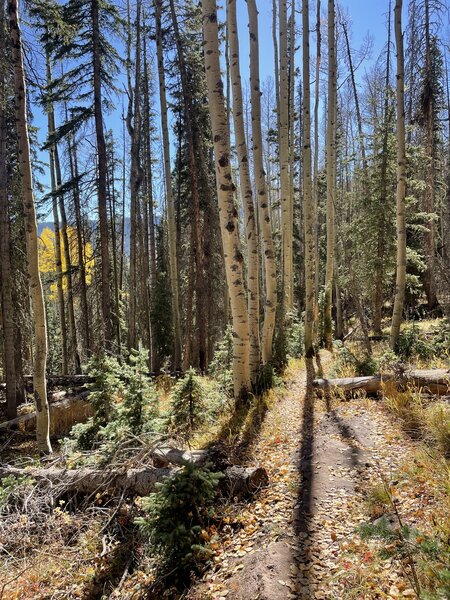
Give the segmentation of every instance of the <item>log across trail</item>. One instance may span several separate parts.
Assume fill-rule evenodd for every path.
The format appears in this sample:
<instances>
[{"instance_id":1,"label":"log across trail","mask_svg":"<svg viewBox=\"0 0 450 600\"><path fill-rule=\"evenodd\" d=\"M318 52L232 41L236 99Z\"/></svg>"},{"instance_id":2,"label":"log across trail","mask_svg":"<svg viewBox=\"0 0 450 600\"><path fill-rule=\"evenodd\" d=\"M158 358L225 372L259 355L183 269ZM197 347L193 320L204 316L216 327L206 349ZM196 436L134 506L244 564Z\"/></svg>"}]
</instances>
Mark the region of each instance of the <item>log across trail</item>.
<instances>
[{"instance_id":1,"label":"log across trail","mask_svg":"<svg viewBox=\"0 0 450 600\"><path fill-rule=\"evenodd\" d=\"M404 387L411 386L436 395L446 395L450 393L450 371L444 369L422 370L419 369L415 370L407 371L400 375L390 375L392 374L335 379L315 379L314 386L318 393L340 392L346 395L358 392L363 391L370 395L379 393L383 388L386 383L395 382L400 387Z\"/></svg>"}]
</instances>

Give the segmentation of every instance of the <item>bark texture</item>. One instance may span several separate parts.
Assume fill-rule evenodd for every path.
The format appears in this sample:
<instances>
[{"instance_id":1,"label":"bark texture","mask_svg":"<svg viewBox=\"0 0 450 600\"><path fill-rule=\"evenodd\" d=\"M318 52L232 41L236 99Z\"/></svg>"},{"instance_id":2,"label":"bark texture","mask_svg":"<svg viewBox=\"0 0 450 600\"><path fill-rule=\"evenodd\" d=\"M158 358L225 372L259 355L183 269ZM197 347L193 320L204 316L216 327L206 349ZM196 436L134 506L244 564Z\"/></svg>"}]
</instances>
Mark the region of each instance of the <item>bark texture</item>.
<instances>
[{"instance_id":1,"label":"bark texture","mask_svg":"<svg viewBox=\"0 0 450 600\"><path fill-rule=\"evenodd\" d=\"M8 0L8 15L10 30L14 75L15 107L21 178L27 254L27 265L33 315L34 339L35 347L33 377L34 395L37 416L36 425L36 433L38 449L43 453L48 453L52 451L49 435L49 409L46 388L47 336L44 297L39 268L38 241L36 215L33 191L33 181L31 165L28 131L26 99L26 90L21 33L19 23L19 12L17 0Z\"/></svg>"},{"instance_id":2,"label":"bark texture","mask_svg":"<svg viewBox=\"0 0 450 600\"><path fill-rule=\"evenodd\" d=\"M335 255L335 207L336 185L336 116L337 94L336 84L337 74L335 39L335 9L334 0L328 0L328 100L326 146L327 201L326 222L327 239L326 254L324 325L325 344L328 349L332 349L332 309L333 287Z\"/></svg>"},{"instance_id":3,"label":"bark texture","mask_svg":"<svg viewBox=\"0 0 450 600\"><path fill-rule=\"evenodd\" d=\"M0 235L1 311L3 338L4 373L6 384L7 418L14 419L17 415L16 382L15 348L14 339L14 310L12 293L10 238L10 226L8 206L7 183L7 99L6 88L7 80L6 53L6 38L4 5L2 1L0 12L0 141Z\"/></svg>"},{"instance_id":4,"label":"bark texture","mask_svg":"<svg viewBox=\"0 0 450 600\"><path fill-rule=\"evenodd\" d=\"M248 275L248 306L250 347L249 364L251 380L254 384L259 371L260 358L259 309L259 268L258 233L252 187L247 143L245 133L239 52L238 30L236 12L236 0L227 0L227 24L229 40L230 70L233 104L233 111L234 127L239 167L240 187L244 212L247 247Z\"/></svg>"},{"instance_id":5,"label":"bark texture","mask_svg":"<svg viewBox=\"0 0 450 600\"><path fill-rule=\"evenodd\" d=\"M220 71L220 64L216 0L202 0L204 47L204 55L207 83L209 106L214 144L215 167L221 231L227 283L230 298L233 326L233 358L234 392L235 398L239 398L250 389L249 348L249 325L243 267L243 258L241 250L238 229L238 216L234 201L234 185L232 181L230 159L230 143L228 133L228 124L224 101L223 84Z\"/></svg>"},{"instance_id":6,"label":"bark texture","mask_svg":"<svg viewBox=\"0 0 450 600\"><path fill-rule=\"evenodd\" d=\"M167 108L166 89L163 54L163 41L161 25L161 0L156 0L156 11L155 15L156 27L156 37L159 91L162 135L163 139L164 167L165 186L168 222L170 277L172 299L172 314L174 333L174 366L175 370L181 369L181 323L179 303L179 283L176 244L177 244L176 235L175 206L172 187L169 133L167 119Z\"/></svg>"},{"instance_id":7,"label":"bark texture","mask_svg":"<svg viewBox=\"0 0 450 600\"><path fill-rule=\"evenodd\" d=\"M251 113L253 145L254 178L259 210L259 220L264 256L265 288L264 318L261 343L263 365L269 363L272 357L272 347L277 301L277 293L276 270L274 246L272 234L271 215L268 199L263 157L263 146L261 126L261 96L259 66L259 47L258 14L255 0L247 0L249 20L250 48L250 76L251 98Z\"/></svg>"},{"instance_id":8,"label":"bark texture","mask_svg":"<svg viewBox=\"0 0 450 600\"><path fill-rule=\"evenodd\" d=\"M402 23L402 0L396 0L395 9L395 20L396 58L397 65L396 90L397 134L397 196L396 200L397 222L397 256L396 287L390 337L390 346L394 350L398 342L405 298L406 274L406 208L405 204L406 186L406 159L405 136L405 113L404 90L404 57Z\"/></svg>"},{"instance_id":9,"label":"bark texture","mask_svg":"<svg viewBox=\"0 0 450 600\"><path fill-rule=\"evenodd\" d=\"M314 366L313 362L314 354L314 323L315 283L315 252L316 248L314 215L315 214L312 191L311 166L311 125L310 102L310 53L309 30L309 0L303 0L302 9L302 17L303 33L302 37L303 59L303 159L304 181L303 203L305 250L305 351L307 382L307 395L312 396L312 384L314 377Z\"/></svg>"}]
</instances>

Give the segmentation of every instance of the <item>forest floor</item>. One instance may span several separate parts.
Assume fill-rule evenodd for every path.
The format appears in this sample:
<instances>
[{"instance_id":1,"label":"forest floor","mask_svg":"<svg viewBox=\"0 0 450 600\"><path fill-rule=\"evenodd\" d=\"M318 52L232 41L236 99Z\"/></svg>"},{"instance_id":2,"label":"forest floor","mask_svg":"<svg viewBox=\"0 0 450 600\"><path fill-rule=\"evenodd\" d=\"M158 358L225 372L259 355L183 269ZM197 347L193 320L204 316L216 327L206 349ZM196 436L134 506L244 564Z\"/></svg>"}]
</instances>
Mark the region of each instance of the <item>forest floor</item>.
<instances>
[{"instance_id":1,"label":"forest floor","mask_svg":"<svg viewBox=\"0 0 450 600\"><path fill-rule=\"evenodd\" d=\"M217 517L202 533L213 554L210 567L184 592L166 589L167 595L152 594L156 572L132 518L139 509L139 497L124 502L99 494L85 508L60 501L49 509L47 495L29 501L28 513L20 508L0 525L0 549L5 560L0 566L0 600L67 598L137 600L171 598L187 600L270 600L417 598L432 600L450 597L450 529L450 467L447 458L392 411L392 405L411 400L411 393L399 394L386 388L384 398L316 398L311 402L305 401L305 368L301 360L290 362L282 383L255 400L247 414L219 418L212 439L200 436L191 443L198 448L219 440L232 450L231 461L248 466L263 466L269 474L269 485L249 500L226 502L216 507ZM360 525L376 523L385 516L393 531L392 540L365 539L361 534ZM19 438L17 443L3 449L3 459L33 455L33 441ZM337 359L323 350L322 363L327 377ZM407 536L406 528L398 528L399 523L411 529L407 544L400 544L398 532ZM448 416L441 434L449 443ZM379 555L384 548L391 557Z\"/></svg>"},{"instance_id":2,"label":"forest floor","mask_svg":"<svg viewBox=\"0 0 450 600\"><path fill-rule=\"evenodd\" d=\"M223 519L229 524L216 539L214 566L186 596L191 600L241 600L402 598L417 597L409 561L404 558L383 560L378 555L376 542L363 540L357 530L358 526L385 514L392 522L396 512L407 525L418 527L424 535L448 522L449 504L445 489L445 471L423 452L421 445L409 437L386 409L383 402L375 399L359 398L345 402L318 398L312 403L305 402L305 370L301 368L288 372L285 389L278 394L266 416L259 435L249 453L249 464L264 466L269 473L270 485L250 504L240 507L230 506ZM324 353L324 366L330 365L331 358Z\"/></svg>"}]
</instances>

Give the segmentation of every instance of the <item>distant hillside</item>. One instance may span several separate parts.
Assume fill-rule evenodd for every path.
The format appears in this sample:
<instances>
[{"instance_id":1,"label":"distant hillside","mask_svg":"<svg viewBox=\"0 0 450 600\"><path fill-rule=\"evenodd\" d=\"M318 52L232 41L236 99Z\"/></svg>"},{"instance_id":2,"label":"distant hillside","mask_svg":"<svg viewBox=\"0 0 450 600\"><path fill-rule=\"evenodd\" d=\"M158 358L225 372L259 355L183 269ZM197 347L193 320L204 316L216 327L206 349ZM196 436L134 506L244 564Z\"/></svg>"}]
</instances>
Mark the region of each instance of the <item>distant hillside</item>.
<instances>
[{"instance_id":1,"label":"distant hillside","mask_svg":"<svg viewBox=\"0 0 450 600\"><path fill-rule=\"evenodd\" d=\"M125 247L128 252L130 240L130 219L126 217L125 222ZM38 235L40 235L44 229L49 228L52 232L54 229L54 221L46 221L38 223ZM93 229L95 227L95 222L91 221L90 223Z\"/></svg>"}]
</instances>

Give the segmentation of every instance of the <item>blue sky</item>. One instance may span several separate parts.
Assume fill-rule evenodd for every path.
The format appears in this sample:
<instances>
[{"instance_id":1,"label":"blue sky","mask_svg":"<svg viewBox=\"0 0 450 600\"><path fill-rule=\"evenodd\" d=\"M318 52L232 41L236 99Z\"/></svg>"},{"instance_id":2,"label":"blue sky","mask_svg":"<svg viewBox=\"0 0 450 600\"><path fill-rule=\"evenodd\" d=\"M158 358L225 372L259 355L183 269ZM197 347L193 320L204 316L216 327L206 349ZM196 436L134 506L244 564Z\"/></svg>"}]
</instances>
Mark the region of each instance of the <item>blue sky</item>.
<instances>
[{"instance_id":1,"label":"blue sky","mask_svg":"<svg viewBox=\"0 0 450 600\"><path fill-rule=\"evenodd\" d=\"M386 42L386 23L389 0L344 0L340 4L345 14L350 15L351 23L351 44L353 50L358 51L369 33L373 39L373 48L371 54L361 66L357 75L358 80L370 66L382 50ZM259 15L260 67L261 83L268 77L273 77L274 67L272 36L272 0L257 0ZM248 80L248 57L249 51L247 5L245 0L237 0L237 12L240 36L241 69L243 81ZM122 100L117 101L117 110L110 114L105 114L105 124L107 129L111 128L115 131L121 147L122 134L121 107ZM40 127L39 140L44 141L46 134L46 117L38 107L32 106L35 118L34 125ZM314 0L310 0L311 53L315 53L315 38L314 34L316 5ZM300 30L301 20L300 8L301 2L297 0L297 12L296 17L297 29ZM326 16L327 4L326 0L322 0L323 24L326 28ZM219 8L219 19L224 20L225 16L224 8ZM405 0L403 24L406 24L407 0ZM157 113L159 106L158 97L155 96L155 109ZM296 60L297 67L301 62L301 56L299 51ZM42 153L42 160L48 161L47 153ZM43 176L43 183L49 182L48 176ZM297 46L301 46L301 41L298 37ZM225 0L220 0L219 4L225 5ZM121 148L117 150L121 155ZM394 1L392 0L392 11Z\"/></svg>"}]
</instances>

